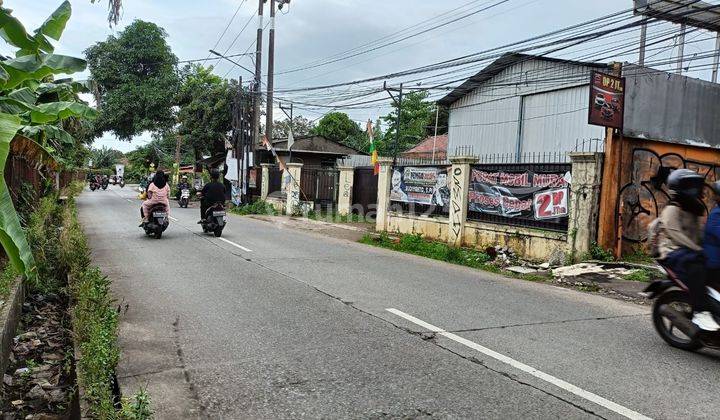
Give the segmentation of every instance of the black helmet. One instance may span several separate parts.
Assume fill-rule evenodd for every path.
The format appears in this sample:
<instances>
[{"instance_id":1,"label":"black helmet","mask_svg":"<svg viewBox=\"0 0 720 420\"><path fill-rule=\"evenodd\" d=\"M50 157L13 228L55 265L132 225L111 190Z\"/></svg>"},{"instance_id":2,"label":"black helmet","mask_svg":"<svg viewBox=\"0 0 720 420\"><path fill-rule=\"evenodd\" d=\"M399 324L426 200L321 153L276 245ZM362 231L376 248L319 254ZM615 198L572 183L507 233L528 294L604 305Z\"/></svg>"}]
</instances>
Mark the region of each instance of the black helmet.
<instances>
[{"instance_id":1,"label":"black helmet","mask_svg":"<svg viewBox=\"0 0 720 420\"><path fill-rule=\"evenodd\" d=\"M214 168L213 167L210 171L210 175L211 179L219 179L220 175L220 171L218 169Z\"/></svg>"},{"instance_id":2,"label":"black helmet","mask_svg":"<svg viewBox=\"0 0 720 420\"><path fill-rule=\"evenodd\" d=\"M704 178L696 172L688 169L681 168L672 171L668 177L667 182L668 188L678 196L688 198L700 198L704 184Z\"/></svg>"}]
</instances>

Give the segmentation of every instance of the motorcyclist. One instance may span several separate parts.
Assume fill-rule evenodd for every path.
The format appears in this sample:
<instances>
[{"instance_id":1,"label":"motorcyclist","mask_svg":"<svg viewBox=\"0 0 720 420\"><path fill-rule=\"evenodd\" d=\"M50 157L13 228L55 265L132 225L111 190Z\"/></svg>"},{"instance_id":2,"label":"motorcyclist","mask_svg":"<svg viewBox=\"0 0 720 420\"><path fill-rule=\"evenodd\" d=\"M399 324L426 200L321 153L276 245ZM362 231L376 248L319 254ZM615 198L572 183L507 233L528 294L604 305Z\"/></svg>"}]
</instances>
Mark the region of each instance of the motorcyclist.
<instances>
[{"instance_id":1,"label":"motorcyclist","mask_svg":"<svg viewBox=\"0 0 720 420\"><path fill-rule=\"evenodd\" d=\"M169 187L167 184L167 179L163 171L158 170L155 174L152 181L147 189L147 199L142 204L141 215L143 218L143 223L149 222L150 209L157 204L164 204L169 213ZM141 222L141 228L143 225Z\"/></svg>"},{"instance_id":2,"label":"motorcyclist","mask_svg":"<svg viewBox=\"0 0 720 420\"><path fill-rule=\"evenodd\" d=\"M181 180L178 185L176 196L176 200L179 200L181 195L182 190L186 189L189 190L191 189L191 185L189 184L187 175L182 175Z\"/></svg>"},{"instance_id":3,"label":"motorcyclist","mask_svg":"<svg viewBox=\"0 0 720 420\"><path fill-rule=\"evenodd\" d=\"M671 201L663 210L659 218L660 226L658 234L658 249L660 263L670 268L688 288L693 312L692 322L703 330L712 331L720 330L720 326L709 311L709 304L706 289L705 257L700 241L702 232L699 219L705 214L705 209L702 199L704 178L694 171L687 169L677 169L670 173L667 182Z\"/></svg>"},{"instance_id":4,"label":"motorcyclist","mask_svg":"<svg viewBox=\"0 0 720 420\"><path fill-rule=\"evenodd\" d=\"M707 275L711 278L718 278L720 275L720 180L711 185L714 193L714 199L715 205L708 216L704 231L703 246L704 252L706 259Z\"/></svg>"},{"instance_id":5,"label":"motorcyclist","mask_svg":"<svg viewBox=\"0 0 720 420\"><path fill-rule=\"evenodd\" d=\"M225 186L219 181L220 173L217 169L212 169L210 172L211 182L210 182L204 186L201 192L201 218L199 223L201 223L205 218L207 210L213 205L217 203L225 203Z\"/></svg>"}]
</instances>

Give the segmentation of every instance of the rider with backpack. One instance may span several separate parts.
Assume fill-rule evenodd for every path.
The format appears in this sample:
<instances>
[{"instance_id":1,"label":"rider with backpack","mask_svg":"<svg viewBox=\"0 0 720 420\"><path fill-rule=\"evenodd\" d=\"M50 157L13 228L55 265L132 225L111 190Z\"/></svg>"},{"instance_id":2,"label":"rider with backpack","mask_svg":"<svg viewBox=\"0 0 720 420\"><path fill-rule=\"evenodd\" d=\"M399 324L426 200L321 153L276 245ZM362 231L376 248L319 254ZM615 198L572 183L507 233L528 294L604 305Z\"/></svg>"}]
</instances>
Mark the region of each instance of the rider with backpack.
<instances>
[{"instance_id":1,"label":"rider with backpack","mask_svg":"<svg viewBox=\"0 0 720 420\"><path fill-rule=\"evenodd\" d=\"M667 182L671 201L663 210L658 218L650 225L651 246L660 263L672 270L688 288L694 313L692 322L700 328L709 331L719 331L720 327L709 311L706 283L706 260L701 241L702 232L700 219L705 213L705 207L702 201L704 178L697 173L687 169L675 169L669 176Z\"/></svg>"}]
</instances>

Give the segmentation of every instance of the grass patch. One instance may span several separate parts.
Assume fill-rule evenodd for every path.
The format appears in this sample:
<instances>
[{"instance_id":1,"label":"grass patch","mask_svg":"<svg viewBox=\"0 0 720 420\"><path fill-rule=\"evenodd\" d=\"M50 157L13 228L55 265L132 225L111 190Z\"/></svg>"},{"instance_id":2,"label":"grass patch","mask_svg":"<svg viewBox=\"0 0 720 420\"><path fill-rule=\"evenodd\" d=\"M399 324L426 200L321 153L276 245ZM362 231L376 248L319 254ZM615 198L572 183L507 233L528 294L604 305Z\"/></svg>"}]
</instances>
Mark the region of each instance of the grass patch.
<instances>
[{"instance_id":1,"label":"grass patch","mask_svg":"<svg viewBox=\"0 0 720 420\"><path fill-rule=\"evenodd\" d=\"M250 215L254 214L261 215L278 215L277 210L269 203L263 200L258 200L250 204L245 204L241 206L235 207L231 211L232 213L240 215Z\"/></svg>"},{"instance_id":2,"label":"grass patch","mask_svg":"<svg viewBox=\"0 0 720 420\"><path fill-rule=\"evenodd\" d=\"M641 263L650 264L655 263L655 259L653 259L650 255L645 253L641 248L637 247L633 249L633 252L623 257L622 260L626 262L637 263Z\"/></svg>"},{"instance_id":3,"label":"grass patch","mask_svg":"<svg viewBox=\"0 0 720 420\"><path fill-rule=\"evenodd\" d=\"M0 299L6 299L10 292L10 290L19 274L15 268L11 264L7 264L4 268L0 274Z\"/></svg>"},{"instance_id":4,"label":"grass patch","mask_svg":"<svg viewBox=\"0 0 720 420\"><path fill-rule=\"evenodd\" d=\"M476 268L481 268L485 269L491 259L486 253L472 249L452 247L444 243L429 241L424 239L419 235L402 235L396 240L390 239L387 233L382 232L379 238L375 238L367 234L359 241L363 243L393 250L408 253L455 264Z\"/></svg>"},{"instance_id":5,"label":"grass patch","mask_svg":"<svg viewBox=\"0 0 720 420\"><path fill-rule=\"evenodd\" d=\"M614 256L611 251L603 248L597 243L593 242L591 245L589 250L581 259L586 261L591 260L599 261L610 262L615 260Z\"/></svg>"},{"instance_id":6,"label":"grass patch","mask_svg":"<svg viewBox=\"0 0 720 420\"><path fill-rule=\"evenodd\" d=\"M29 283L32 293L57 293L68 295L76 346L80 349L81 357L77 364L77 374L85 389L85 399L89 406L92 418L111 419L151 419L148 395L137 395L121 409L116 408L113 394L112 381L120 354L117 339L118 316L110 291L110 280L96 267L91 266L90 247L78 220L74 194L82 190L81 182L79 186L74 184L62 192L69 196L64 205L59 204L55 194L42 198L29 220L27 234L37 265L36 278Z\"/></svg>"},{"instance_id":7,"label":"grass patch","mask_svg":"<svg viewBox=\"0 0 720 420\"><path fill-rule=\"evenodd\" d=\"M643 269L638 269L622 276L626 280L640 282L648 282L652 280L655 274L653 270Z\"/></svg>"}]
</instances>

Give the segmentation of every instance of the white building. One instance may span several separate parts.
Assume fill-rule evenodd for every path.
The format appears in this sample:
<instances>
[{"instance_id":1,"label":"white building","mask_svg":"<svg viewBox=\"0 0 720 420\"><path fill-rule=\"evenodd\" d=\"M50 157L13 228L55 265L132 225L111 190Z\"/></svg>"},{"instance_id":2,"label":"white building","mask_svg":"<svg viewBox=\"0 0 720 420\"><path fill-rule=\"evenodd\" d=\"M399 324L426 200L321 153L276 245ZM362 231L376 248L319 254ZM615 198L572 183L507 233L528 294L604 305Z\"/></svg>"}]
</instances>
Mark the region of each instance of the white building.
<instances>
[{"instance_id":1,"label":"white building","mask_svg":"<svg viewBox=\"0 0 720 420\"><path fill-rule=\"evenodd\" d=\"M452 155L460 146L476 155L503 154L521 155L573 151L578 143L604 138L604 128L587 124L589 103L590 73L594 70L609 72L608 65L565 60L514 53L507 53L459 86L437 102L449 107L449 136L448 153Z\"/></svg>"}]
</instances>

